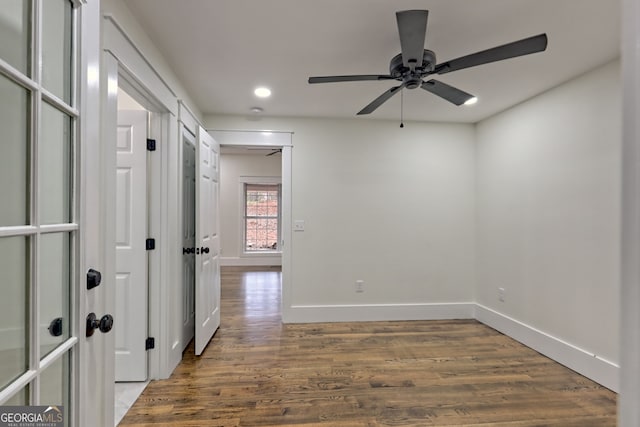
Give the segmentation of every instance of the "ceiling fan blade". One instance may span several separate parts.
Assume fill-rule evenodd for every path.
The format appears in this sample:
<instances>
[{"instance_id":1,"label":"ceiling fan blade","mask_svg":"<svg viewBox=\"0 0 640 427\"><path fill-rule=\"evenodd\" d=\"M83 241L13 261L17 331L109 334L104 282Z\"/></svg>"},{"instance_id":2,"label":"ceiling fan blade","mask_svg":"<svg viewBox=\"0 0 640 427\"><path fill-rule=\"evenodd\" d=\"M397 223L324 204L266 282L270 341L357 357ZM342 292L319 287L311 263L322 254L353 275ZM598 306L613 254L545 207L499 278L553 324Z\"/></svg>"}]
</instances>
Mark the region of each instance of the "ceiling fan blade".
<instances>
[{"instance_id":1,"label":"ceiling fan blade","mask_svg":"<svg viewBox=\"0 0 640 427\"><path fill-rule=\"evenodd\" d=\"M360 81L374 81L395 79L389 75L347 75L345 76L334 76L312 77L308 78L308 83L312 84L317 83L330 83L337 82Z\"/></svg>"},{"instance_id":2,"label":"ceiling fan blade","mask_svg":"<svg viewBox=\"0 0 640 427\"><path fill-rule=\"evenodd\" d=\"M436 80L431 80L424 82L421 86L421 88L438 96L458 106L463 104L470 99L474 98L474 96L461 90L449 85Z\"/></svg>"},{"instance_id":3,"label":"ceiling fan blade","mask_svg":"<svg viewBox=\"0 0 640 427\"><path fill-rule=\"evenodd\" d=\"M357 113L357 115L362 115L369 114L373 112L385 102L402 89L404 85L393 87L385 92Z\"/></svg>"},{"instance_id":4,"label":"ceiling fan blade","mask_svg":"<svg viewBox=\"0 0 640 427\"><path fill-rule=\"evenodd\" d=\"M547 46L547 34L541 34L536 36L531 37L489 49L465 56L442 63L437 65L434 71L435 74L442 74L488 63L539 52L545 50Z\"/></svg>"},{"instance_id":5,"label":"ceiling fan blade","mask_svg":"<svg viewBox=\"0 0 640 427\"><path fill-rule=\"evenodd\" d=\"M404 66L413 70L418 66L422 65L428 14L428 10L408 10L406 11L400 11L396 13L400 41L403 61Z\"/></svg>"}]
</instances>

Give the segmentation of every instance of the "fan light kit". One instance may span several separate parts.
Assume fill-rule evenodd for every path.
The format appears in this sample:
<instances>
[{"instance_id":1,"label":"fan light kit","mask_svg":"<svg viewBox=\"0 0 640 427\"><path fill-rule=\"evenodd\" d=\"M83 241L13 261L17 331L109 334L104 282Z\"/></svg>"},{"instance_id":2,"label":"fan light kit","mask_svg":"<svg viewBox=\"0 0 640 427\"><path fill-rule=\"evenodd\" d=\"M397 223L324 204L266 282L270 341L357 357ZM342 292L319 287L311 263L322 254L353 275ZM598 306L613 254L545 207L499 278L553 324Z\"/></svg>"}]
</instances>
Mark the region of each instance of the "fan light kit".
<instances>
[{"instance_id":1,"label":"fan light kit","mask_svg":"<svg viewBox=\"0 0 640 427\"><path fill-rule=\"evenodd\" d=\"M356 114L361 115L370 114L402 89L413 89L420 88L432 93L458 106L463 105L470 105L478 102L476 97L464 91L434 79L423 81L424 78L433 74L444 74L463 69L547 50L547 34L542 34L478 52L441 63L436 63L436 54L432 51L424 48L428 15L428 10L409 10L396 12L397 23L401 47L401 53L391 59L389 67L389 75L351 75L316 77L309 77L309 84L357 81L368 81L395 80L402 83L385 92Z\"/></svg>"}]
</instances>

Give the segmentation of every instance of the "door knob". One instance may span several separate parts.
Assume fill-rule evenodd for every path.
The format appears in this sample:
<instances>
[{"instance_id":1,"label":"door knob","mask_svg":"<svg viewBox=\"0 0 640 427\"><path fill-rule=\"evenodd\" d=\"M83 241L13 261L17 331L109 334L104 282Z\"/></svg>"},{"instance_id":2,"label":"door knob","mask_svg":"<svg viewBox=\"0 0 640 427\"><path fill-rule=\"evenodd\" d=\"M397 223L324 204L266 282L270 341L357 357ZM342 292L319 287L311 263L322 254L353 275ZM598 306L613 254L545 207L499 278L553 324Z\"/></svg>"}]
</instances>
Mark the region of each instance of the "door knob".
<instances>
[{"instance_id":1,"label":"door knob","mask_svg":"<svg viewBox=\"0 0 640 427\"><path fill-rule=\"evenodd\" d=\"M50 324L48 329L50 334L53 336L58 337L56 336L61 336L63 332L63 320L60 316L59 318L54 319Z\"/></svg>"},{"instance_id":2,"label":"door knob","mask_svg":"<svg viewBox=\"0 0 640 427\"><path fill-rule=\"evenodd\" d=\"M87 316L86 323L86 336L89 337L93 335L95 329L99 329L102 333L108 333L112 329L114 320L112 315L106 313L102 318L98 320L95 313L91 313Z\"/></svg>"},{"instance_id":3,"label":"door knob","mask_svg":"<svg viewBox=\"0 0 640 427\"><path fill-rule=\"evenodd\" d=\"M202 247L201 250L202 253L209 253L210 251L211 250L207 247Z\"/></svg>"}]
</instances>

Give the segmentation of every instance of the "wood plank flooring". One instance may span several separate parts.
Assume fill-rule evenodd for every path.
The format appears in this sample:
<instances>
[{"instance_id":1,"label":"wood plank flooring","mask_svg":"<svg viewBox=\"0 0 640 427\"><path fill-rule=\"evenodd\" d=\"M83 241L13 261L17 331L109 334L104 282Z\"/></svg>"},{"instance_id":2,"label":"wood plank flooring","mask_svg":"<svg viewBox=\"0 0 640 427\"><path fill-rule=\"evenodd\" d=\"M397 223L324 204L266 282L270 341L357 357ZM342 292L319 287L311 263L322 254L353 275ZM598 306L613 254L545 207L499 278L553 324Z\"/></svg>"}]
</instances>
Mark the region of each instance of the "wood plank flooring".
<instances>
[{"instance_id":1,"label":"wood plank flooring","mask_svg":"<svg viewBox=\"0 0 640 427\"><path fill-rule=\"evenodd\" d=\"M123 420L120 426L334 426L339 427L408 426L516 426L599 427L616 426L616 394L480 323L470 320L282 325L280 315L280 272L273 269L262 271L227 266L222 271L222 325L201 357L195 358L192 347L186 351L183 361L170 379L151 383Z\"/></svg>"}]
</instances>

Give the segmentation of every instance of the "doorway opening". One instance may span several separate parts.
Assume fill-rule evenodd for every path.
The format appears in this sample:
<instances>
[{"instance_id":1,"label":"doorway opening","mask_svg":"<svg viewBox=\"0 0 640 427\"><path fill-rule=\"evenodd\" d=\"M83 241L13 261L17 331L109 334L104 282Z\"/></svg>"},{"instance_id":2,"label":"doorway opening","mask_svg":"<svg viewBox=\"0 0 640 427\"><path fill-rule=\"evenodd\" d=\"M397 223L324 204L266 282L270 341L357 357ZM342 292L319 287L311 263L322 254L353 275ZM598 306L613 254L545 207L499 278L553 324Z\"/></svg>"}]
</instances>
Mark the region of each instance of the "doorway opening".
<instances>
[{"instance_id":1,"label":"doorway opening","mask_svg":"<svg viewBox=\"0 0 640 427\"><path fill-rule=\"evenodd\" d=\"M275 131L221 131L213 130L209 132L221 143L221 238L222 244L221 263L225 270L241 268L247 268L266 271L278 270L279 285L277 289L280 298L270 300L277 302L280 320L286 323L290 300L291 254L292 250L291 186L292 133ZM246 188L251 189L255 183L277 188L278 208L277 219L269 212L265 212L259 221L277 224L277 240L275 248L260 248L260 250L247 250L247 222L253 219L246 211ZM264 231L258 226L258 234L263 233L269 241L267 226Z\"/></svg>"}]
</instances>

